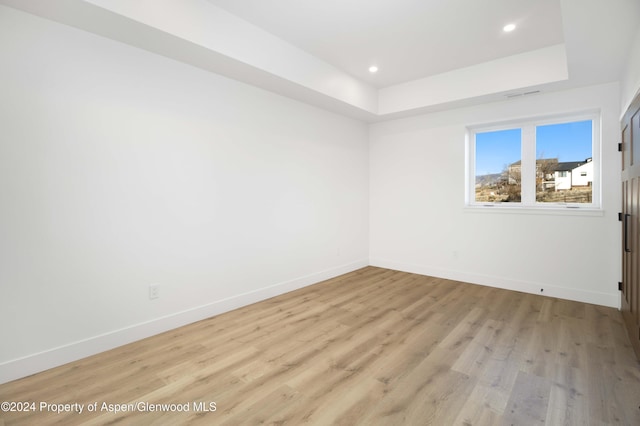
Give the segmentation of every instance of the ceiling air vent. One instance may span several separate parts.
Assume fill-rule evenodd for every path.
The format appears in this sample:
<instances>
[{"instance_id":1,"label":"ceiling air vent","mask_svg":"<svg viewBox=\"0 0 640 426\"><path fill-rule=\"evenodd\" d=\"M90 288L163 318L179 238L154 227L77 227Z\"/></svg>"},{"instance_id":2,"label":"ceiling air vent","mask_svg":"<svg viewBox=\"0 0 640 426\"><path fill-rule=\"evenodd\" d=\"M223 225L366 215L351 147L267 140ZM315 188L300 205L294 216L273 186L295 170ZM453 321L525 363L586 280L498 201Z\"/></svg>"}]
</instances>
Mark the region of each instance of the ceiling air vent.
<instances>
[{"instance_id":1,"label":"ceiling air vent","mask_svg":"<svg viewBox=\"0 0 640 426\"><path fill-rule=\"evenodd\" d=\"M519 93L509 93L504 96L507 98L513 98L530 95L540 93L540 90L536 90L527 92Z\"/></svg>"}]
</instances>

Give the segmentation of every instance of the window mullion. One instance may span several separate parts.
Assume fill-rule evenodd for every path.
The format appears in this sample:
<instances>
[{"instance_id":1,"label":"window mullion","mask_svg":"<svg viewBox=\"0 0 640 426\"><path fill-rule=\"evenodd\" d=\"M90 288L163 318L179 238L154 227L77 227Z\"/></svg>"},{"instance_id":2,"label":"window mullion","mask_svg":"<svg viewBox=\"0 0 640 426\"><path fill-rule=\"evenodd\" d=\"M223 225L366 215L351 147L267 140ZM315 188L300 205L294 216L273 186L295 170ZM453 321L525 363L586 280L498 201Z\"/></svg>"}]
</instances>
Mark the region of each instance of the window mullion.
<instances>
[{"instance_id":1,"label":"window mullion","mask_svg":"<svg viewBox=\"0 0 640 426\"><path fill-rule=\"evenodd\" d=\"M535 133L535 126L534 124L522 126L522 171L521 182L522 204L527 205L534 205L536 197L536 156Z\"/></svg>"}]
</instances>

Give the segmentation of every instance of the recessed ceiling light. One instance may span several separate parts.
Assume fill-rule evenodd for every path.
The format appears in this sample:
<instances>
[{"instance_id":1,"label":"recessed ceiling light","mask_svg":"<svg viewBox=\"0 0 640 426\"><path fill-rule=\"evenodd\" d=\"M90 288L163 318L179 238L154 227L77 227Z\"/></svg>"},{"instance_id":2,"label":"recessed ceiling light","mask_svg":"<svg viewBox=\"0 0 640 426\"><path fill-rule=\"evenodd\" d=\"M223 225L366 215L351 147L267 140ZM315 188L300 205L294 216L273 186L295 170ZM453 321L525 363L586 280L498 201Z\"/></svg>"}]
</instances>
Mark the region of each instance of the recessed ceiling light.
<instances>
[{"instance_id":1,"label":"recessed ceiling light","mask_svg":"<svg viewBox=\"0 0 640 426\"><path fill-rule=\"evenodd\" d=\"M504 26L503 29L504 32L510 32L516 29L516 25L512 23Z\"/></svg>"},{"instance_id":2,"label":"recessed ceiling light","mask_svg":"<svg viewBox=\"0 0 640 426\"><path fill-rule=\"evenodd\" d=\"M369 68L369 72L372 73L376 73L378 71L378 67L376 66L370 66Z\"/></svg>"}]
</instances>

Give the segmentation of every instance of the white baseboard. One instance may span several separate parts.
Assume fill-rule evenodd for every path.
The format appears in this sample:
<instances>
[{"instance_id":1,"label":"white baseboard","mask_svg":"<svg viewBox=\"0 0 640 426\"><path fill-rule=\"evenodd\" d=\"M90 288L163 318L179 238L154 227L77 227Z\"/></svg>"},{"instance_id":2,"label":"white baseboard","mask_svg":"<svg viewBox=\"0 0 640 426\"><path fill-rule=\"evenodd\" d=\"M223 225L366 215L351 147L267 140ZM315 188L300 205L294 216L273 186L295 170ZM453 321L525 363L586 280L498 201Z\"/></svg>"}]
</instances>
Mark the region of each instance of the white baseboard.
<instances>
[{"instance_id":1,"label":"white baseboard","mask_svg":"<svg viewBox=\"0 0 640 426\"><path fill-rule=\"evenodd\" d=\"M162 317L156 319L85 339L20 358L0 363L0 384L14 380L74 361L145 338L223 313L313 284L368 266L368 260L364 259L280 283L187 310Z\"/></svg>"},{"instance_id":2,"label":"white baseboard","mask_svg":"<svg viewBox=\"0 0 640 426\"><path fill-rule=\"evenodd\" d=\"M468 273L428 266L410 264L383 259L372 258L369 265L385 268L458 281L523 292L599 305L620 309L620 293L606 293L555 286L543 283L509 279L496 276ZM544 288L543 294L539 291Z\"/></svg>"}]
</instances>

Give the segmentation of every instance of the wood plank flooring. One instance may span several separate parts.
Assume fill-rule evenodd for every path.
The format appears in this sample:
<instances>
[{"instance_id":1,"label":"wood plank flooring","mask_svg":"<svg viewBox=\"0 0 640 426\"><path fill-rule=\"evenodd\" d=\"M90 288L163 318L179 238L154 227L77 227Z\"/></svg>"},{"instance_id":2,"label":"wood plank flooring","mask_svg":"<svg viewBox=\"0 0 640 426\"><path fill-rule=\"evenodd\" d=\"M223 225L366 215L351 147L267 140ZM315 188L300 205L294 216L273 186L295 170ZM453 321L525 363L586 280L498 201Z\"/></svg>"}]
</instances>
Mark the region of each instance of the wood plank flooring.
<instances>
[{"instance_id":1,"label":"wood plank flooring","mask_svg":"<svg viewBox=\"0 0 640 426\"><path fill-rule=\"evenodd\" d=\"M640 367L624 329L620 312L614 309L370 267L358 271L0 386L0 401L35 402L35 412L0 412L0 425L103 424L309 425L640 425ZM42 404L81 404L84 412L53 412ZM117 408L135 411L112 412Z\"/></svg>"}]
</instances>

